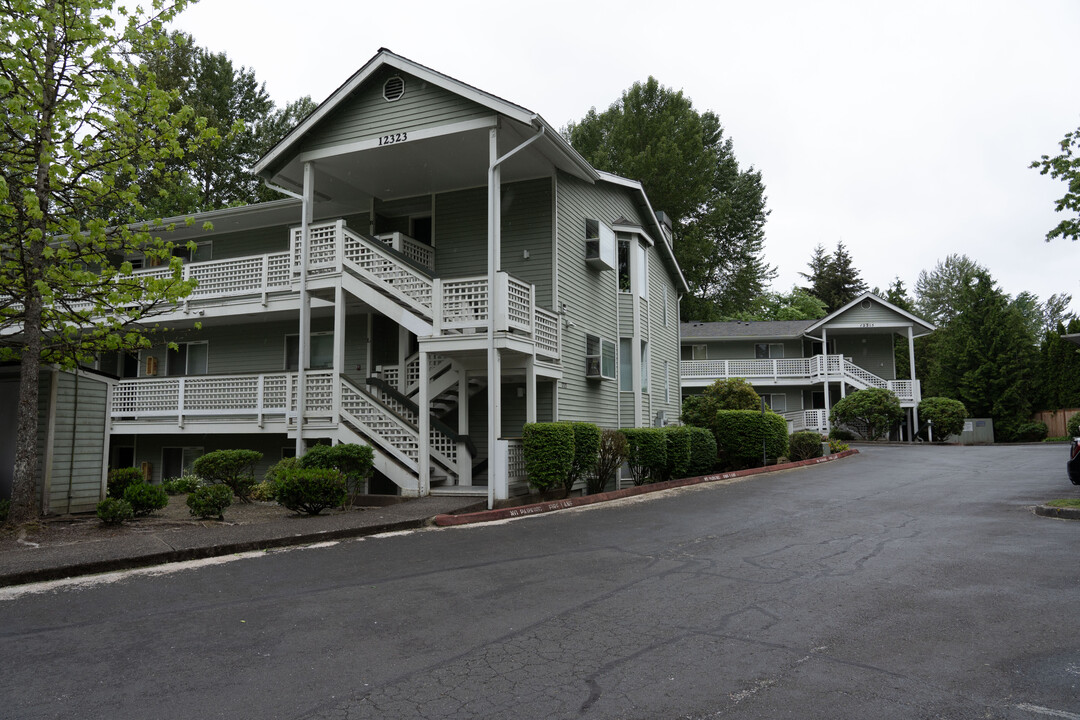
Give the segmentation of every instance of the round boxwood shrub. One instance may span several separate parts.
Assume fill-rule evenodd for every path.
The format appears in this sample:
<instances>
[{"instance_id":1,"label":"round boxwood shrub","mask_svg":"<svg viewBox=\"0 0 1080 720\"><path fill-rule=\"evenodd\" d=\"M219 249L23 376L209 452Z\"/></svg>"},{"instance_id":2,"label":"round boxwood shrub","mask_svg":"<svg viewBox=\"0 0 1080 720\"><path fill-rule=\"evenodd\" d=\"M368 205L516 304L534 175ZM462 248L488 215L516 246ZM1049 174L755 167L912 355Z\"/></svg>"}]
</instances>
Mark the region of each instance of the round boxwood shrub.
<instances>
[{"instance_id":1,"label":"round boxwood shrub","mask_svg":"<svg viewBox=\"0 0 1080 720\"><path fill-rule=\"evenodd\" d=\"M141 483L145 482L144 476L139 468L130 467L113 469L109 471L107 485L107 493L108 497L116 499L122 499L125 491L128 486L135 483Z\"/></svg>"},{"instance_id":2,"label":"round boxwood shrub","mask_svg":"<svg viewBox=\"0 0 1080 720\"><path fill-rule=\"evenodd\" d=\"M280 474L275 485L275 494L277 502L288 509L298 513L303 511L309 515L318 515L324 508L342 506L346 500L347 492L346 484L339 471L332 468L305 468L297 467Z\"/></svg>"},{"instance_id":3,"label":"round boxwood shrub","mask_svg":"<svg viewBox=\"0 0 1080 720\"><path fill-rule=\"evenodd\" d=\"M789 458L794 461L798 461L821 457L823 453L821 437L818 433L811 431L801 431L791 434L789 441Z\"/></svg>"},{"instance_id":4,"label":"round boxwood shrub","mask_svg":"<svg viewBox=\"0 0 1080 720\"><path fill-rule=\"evenodd\" d=\"M627 441L627 460L634 485L639 486L649 482L656 482L661 479L667 464L667 439L659 428L624 428L621 430Z\"/></svg>"},{"instance_id":5,"label":"round boxwood shrub","mask_svg":"<svg viewBox=\"0 0 1080 720\"><path fill-rule=\"evenodd\" d=\"M1080 412L1076 412L1066 421L1067 433L1070 438L1075 437L1080 437Z\"/></svg>"},{"instance_id":6,"label":"round boxwood shrub","mask_svg":"<svg viewBox=\"0 0 1080 720\"><path fill-rule=\"evenodd\" d=\"M787 422L783 417L771 411L764 412L747 410L721 410L716 413L711 428L716 439L719 455L726 466L733 468L743 468L760 464L764 453L766 457L776 458L787 454L788 448Z\"/></svg>"},{"instance_id":7,"label":"round boxwood shrub","mask_svg":"<svg viewBox=\"0 0 1080 720\"><path fill-rule=\"evenodd\" d=\"M968 414L966 407L960 401L944 397L929 397L922 400L918 406L918 414L921 423L931 421L935 439L944 440L950 435L959 435L963 432L964 421Z\"/></svg>"},{"instance_id":8,"label":"round boxwood shrub","mask_svg":"<svg viewBox=\"0 0 1080 720\"><path fill-rule=\"evenodd\" d=\"M1013 431L1014 441L1019 442L1040 442L1046 438L1048 433L1048 428L1046 424L1041 422L1024 422L1016 425Z\"/></svg>"},{"instance_id":9,"label":"round boxwood shrub","mask_svg":"<svg viewBox=\"0 0 1080 720\"><path fill-rule=\"evenodd\" d=\"M689 428L684 426L663 427L661 431L666 440L666 463L660 477L664 481L688 477L690 468L691 438Z\"/></svg>"},{"instance_id":10,"label":"round boxwood shrub","mask_svg":"<svg viewBox=\"0 0 1080 720\"><path fill-rule=\"evenodd\" d=\"M886 435L904 416L898 397L892 391L882 388L868 388L857 391L842 398L833 406L830 415L830 423L849 424L860 423L866 426L867 439L876 440Z\"/></svg>"},{"instance_id":11,"label":"round boxwood shrub","mask_svg":"<svg viewBox=\"0 0 1080 720\"><path fill-rule=\"evenodd\" d=\"M107 498L98 503L97 508L97 516L103 524L110 525L120 525L126 520L131 519L134 515L134 511L130 503L123 499L115 498Z\"/></svg>"},{"instance_id":12,"label":"round boxwood shrub","mask_svg":"<svg viewBox=\"0 0 1080 720\"><path fill-rule=\"evenodd\" d=\"M732 378L723 380L717 380L705 388L701 394L688 396L683 404L681 418L685 424L703 427L709 427L717 410L749 410L760 409L761 398L749 382L741 378Z\"/></svg>"},{"instance_id":13,"label":"round boxwood shrub","mask_svg":"<svg viewBox=\"0 0 1080 720\"><path fill-rule=\"evenodd\" d=\"M526 471L530 486L539 491L545 491L564 485L566 477L572 470L574 459L574 431L571 423L525 423L523 430L523 450Z\"/></svg>"},{"instance_id":14,"label":"round boxwood shrub","mask_svg":"<svg viewBox=\"0 0 1080 720\"><path fill-rule=\"evenodd\" d=\"M364 488L364 484L372 473L374 457L373 450L370 446L350 443L334 445L317 445L309 448L297 462L300 468L336 469L345 482L349 493L358 495Z\"/></svg>"},{"instance_id":15,"label":"round boxwood shrub","mask_svg":"<svg viewBox=\"0 0 1080 720\"><path fill-rule=\"evenodd\" d=\"M161 487L141 482L128 485L124 493L123 499L131 505L134 515L139 517L148 515L167 506L169 501L168 493Z\"/></svg>"},{"instance_id":16,"label":"round boxwood shrub","mask_svg":"<svg viewBox=\"0 0 1080 720\"><path fill-rule=\"evenodd\" d=\"M690 476L698 476L707 474L713 470L717 461L717 445L715 437L708 428L688 426L687 429L690 436L690 465L689 470Z\"/></svg>"},{"instance_id":17,"label":"round boxwood shrub","mask_svg":"<svg viewBox=\"0 0 1080 720\"><path fill-rule=\"evenodd\" d=\"M193 467L196 474L208 483L219 483L228 487L243 502L250 502L249 493L255 483L254 472L254 465L263 457L262 453L251 450L219 450L205 454L196 460Z\"/></svg>"},{"instance_id":18,"label":"round boxwood shrub","mask_svg":"<svg viewBox=\"0 0 1080 720\"><path fill-rule=\"evenodd\" d=\"M223 519L223 509L232 504L233 492L231 488L226 485L216 484L218 485L202 485L189 494L186 501L191 515L202 518L212 518Z\"/></svg>"}]
</instances>

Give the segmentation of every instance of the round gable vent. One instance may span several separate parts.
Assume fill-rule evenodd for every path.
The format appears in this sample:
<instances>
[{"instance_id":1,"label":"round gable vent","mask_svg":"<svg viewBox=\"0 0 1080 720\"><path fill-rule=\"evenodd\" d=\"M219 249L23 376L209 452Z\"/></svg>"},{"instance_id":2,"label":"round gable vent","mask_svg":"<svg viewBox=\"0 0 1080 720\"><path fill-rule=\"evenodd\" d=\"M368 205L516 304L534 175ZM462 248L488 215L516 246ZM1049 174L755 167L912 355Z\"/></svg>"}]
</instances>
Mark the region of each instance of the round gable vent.
<instances>
[{"instance_id":1,"label":"round gable vent","mask_svg":"<svg viewBox=\"0 0 1080 720\"><path fill-rule=\"evenodd\" d=\"M862 301L861 305L862 309L867 310L868 310L872 307L872 303L873 302L868 299Z\"/></svg>"},{"instance_id":2,"label":"round gable vent","mask_svg":"<svg viewBox=\"0 0 1080 720\"><path fill-rule=\"evenodd\" d=\"M403 96L405 89L405 84L404 79L399 76L393 76L384 82L383 92L383 96L386 101L391 102L398 100Z\"/></svg>"}]
</instances>

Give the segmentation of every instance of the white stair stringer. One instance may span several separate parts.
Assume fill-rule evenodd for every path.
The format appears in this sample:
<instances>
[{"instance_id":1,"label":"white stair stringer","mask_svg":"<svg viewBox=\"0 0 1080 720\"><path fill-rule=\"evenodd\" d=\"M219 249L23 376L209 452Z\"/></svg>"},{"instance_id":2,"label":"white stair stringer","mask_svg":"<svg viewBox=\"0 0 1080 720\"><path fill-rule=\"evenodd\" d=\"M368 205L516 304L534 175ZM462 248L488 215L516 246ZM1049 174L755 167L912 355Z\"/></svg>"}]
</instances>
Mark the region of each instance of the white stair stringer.
<instances>
[{"instance_id":1,"label":"white stair stringer","mask_svg":"<svg viewBox=\"0 0 1080 720\"><path fill-rule=\"evenodd\" d=\"M378 284L366 280L349 272L343 272L340 277L343 289L398 324L403 326L418 337L430 337L433 333L433 327L430 317L430 307L423 313L412 304L404 304L398 300L396 295L389 295L379 291Z\"/></svg>"}]
</instances>

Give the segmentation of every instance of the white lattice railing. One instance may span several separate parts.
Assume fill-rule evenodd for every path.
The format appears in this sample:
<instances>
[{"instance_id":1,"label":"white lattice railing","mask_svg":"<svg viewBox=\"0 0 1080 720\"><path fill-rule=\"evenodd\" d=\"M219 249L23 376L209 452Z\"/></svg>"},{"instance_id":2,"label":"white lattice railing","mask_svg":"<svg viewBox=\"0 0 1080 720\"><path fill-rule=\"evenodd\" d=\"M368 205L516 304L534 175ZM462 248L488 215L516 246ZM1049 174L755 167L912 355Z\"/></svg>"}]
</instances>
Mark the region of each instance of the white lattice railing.
<instances>
[{"instance_id":1,"label":"white lattice railing","mask_svg":"<svg viewBox=\"0 0 1080 720\"><path fill-rule=\"evenodd\" d=\"M290 284L289 252L185 264L182 270L183 280L197 280L197 286L188 298L197 300L263 293L287 288ZM173 272L166 266L133 271L133 275L160 279L170 277Z\"/></svg>"},{"instance_id":2,"label":"white lattice railing","mask_svg":"<svg viewBox=\"0 0 1080 720\"><path fill-rule=\"evenodd\" d=\"M338 252L339 236L344 226L343 221L339 220L333 222L310 225L308 231L310 242L308 253L308 276L325 274L334 272L338 267L339 257ZM302 227L293 227L292 232L292 249L294 273L298 275L302 264L303 242Z\"/></svg>"},{"instance_id":3,"label":"white lattice railing","mask_svg":"<svg viewBox=\"0 0 1080 720\"><path fill-rule=\"evenodd\" d=\"M557 359L560 355L560 324L558 315L542 308L536 308L534 324L534 337L537 354Z\"/></svg>"},{"instance_id":4,"label":"white lattice railing","mask_svg":"<svg viewBox=\"0 0 1080 720\"><path fill-rule=\"evenodd\" d=\"M264 374L195 376L160 378L136 378L120 380L114 392L111 413L113 421L156 422L173 420L182 425L187 418L235 420L241 417L253 418L260 423L268 417L282 418L296 412L297 373L262 373ZM309 371L306 376L305 416L324 418L333 411L333 371Z\"/></svg>"},{"instance_id":5,"label":"white lattice railing","mask_svg":"<svg viewBox=\"0 0 1080 720\"><path fill-rule=\"evenodd\" d=\"M441 301L439 323L442 329L460 330L486 327L489 315L489 297L487 276L474 276L441 281Z\"/></svg>"},{"instance_id":6,"label":"white lattice railing","mask_svg":"<svg viewBox=\"0 0 1080 720\"><path fill-rule=\"evenodd\" d=\"M828 432L827 421L827 414L825 410L821 409L812 409L787 412L782 414L785 419L792 423L792 431L809 430L824 432Z\"/></svg>"},{"instance_id":7,"label":"white lattice railing","mask_svg":"<svg viewBox=\"0 0 1080 720\"><path fill-rule=\"evenodd\" d=\"M341 391L341 409L343 416L386 451L414 472L418 472L419 440L416 429L371 397L343 379Z\"/></svg>"},{"instance_id":8,"label":"white lattice railing","mask_svg":"<svg viewBox=\"0 0 1080 720\"><path fill-rule=\"evenodd\" d=\"M506 323L506 328L499 327L496 329L515 329L531 334L533 330L533 310L535 306L533 295L533 287L505 273L498 273L499 293L505 293Z\"/></svg>"},{"instance_id":9,"label":"white lattice railing","mask_svg":"<svg viewBox=\"0 0 1080 720\"><path fill-rule=\"evenodd\" d=\"M918 380L893 380L888 382L888 389L892 391L897 395L901 402L918 403L921 399L921 382Z\"/></svg>"},{"instance_id":10,"label":"white lattice railing","mask_svg":"<svg viewBox=\"0 0 1080 720\"><path fill-rule=\"evenodd\" d=\"M504 440L507 444L507 476L509 482L522 481L527 481L528 477L526 472L523 445L523 440L516 438Z\"/></svg>"},{"instance_id":11,"label":"white lattice railing","mask_svg":"<svg viewBox=\"0 0 1080 720\"><path fill-rule=\"evenodd\" d=\"M432 270L435 268L435 252L434 248L418 241L400 232L393 232L375 236L379 241L413 261Z\"/></svg>"}]
</instances>

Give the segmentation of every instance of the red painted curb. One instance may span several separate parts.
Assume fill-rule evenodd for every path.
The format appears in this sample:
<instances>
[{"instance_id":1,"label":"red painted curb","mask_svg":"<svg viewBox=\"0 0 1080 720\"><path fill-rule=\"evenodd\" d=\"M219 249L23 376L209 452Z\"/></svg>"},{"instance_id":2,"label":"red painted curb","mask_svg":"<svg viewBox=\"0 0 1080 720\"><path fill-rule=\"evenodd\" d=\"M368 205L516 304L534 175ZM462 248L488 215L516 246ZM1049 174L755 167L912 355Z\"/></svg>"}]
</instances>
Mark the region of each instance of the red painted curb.
<instances>
[{"instance_id":1,"label":"red painted curb","mask_svg":"<svg viewBox=\"0 0 1080 720\"><path fill-rule=\"evenodd\" d=\"M859 453L859 449L851 449L838 453L812 459L765 467L681 479L639 486L597 494L537 503L515 507L482 511L457 515L438 514L433 520L434 524L440 526L453 526L521 517L576 507L670 489L742 477L829 462Z\"/></svg>"}]
</instances>

